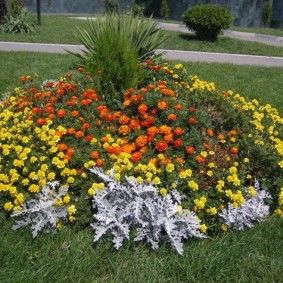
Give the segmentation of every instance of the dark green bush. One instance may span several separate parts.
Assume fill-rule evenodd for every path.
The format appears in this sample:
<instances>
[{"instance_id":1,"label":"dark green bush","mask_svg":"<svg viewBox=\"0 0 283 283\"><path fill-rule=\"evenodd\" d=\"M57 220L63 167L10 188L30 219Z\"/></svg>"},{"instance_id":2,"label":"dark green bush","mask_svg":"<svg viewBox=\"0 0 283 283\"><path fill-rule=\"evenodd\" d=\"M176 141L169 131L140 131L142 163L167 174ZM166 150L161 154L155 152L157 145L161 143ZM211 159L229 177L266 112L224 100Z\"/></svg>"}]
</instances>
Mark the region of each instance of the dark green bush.
<instances>
[{"instance_id":1,"label":"dark green bush","mask_svg":"<svg viewBox=\"0 0 283 283\"><path fill-rule=\"evenodd\" d=\"M169 7L167 1L168 0L162 0L161 5L160 14L162 18L167 19L169 16Z\"/></svg>"},{"instance_id":2,"label":"dark green bush","mask_svg":"<svg viewBox=\"0 0 283 283\"><path fill-rule=\"evenodd\" d=\"M270 1L265 1L263 6L262 13L262 23L264 27L269 27L271 19L272 9L272 5L271 7Z\"/></svg>"},{"instance_id":3,"label":"dark green bush","mask_svg":"<svg viewBox=\"0 0 283 283\"><path fill-rule=\"evenodd\" d=\"M3 21L4 17L7 13L7 9L6 2L5 0L0 0L0 23Z\"/></svg>"},{"instance_id":4,"label":"dark green bush","mask_svg":"<svg viewBox=\"0 0 283 283\"><path fill-rule=\"evenodd\" d=\"M198 39L202 40L206 40L213 41L217 40L218 35L225 29L229 28L232 22L232 17L228 10L222 7L214 5L198 5L191 8L186 11L183 15L183 21L189 30L195 31Z\"/></svg>"},{"instance_id":5,"label":"dark green bush","mask_svg":"<svg viewBox=\"0 0 283 283\"><path fill-rule=\"evenodd\" d=\"M119 4L116 2L112 0L104 0L105 12L108 13L117 13L119 9Z\"/></svg>"},{"instance_id":6,"label":"dark green bush","mask_svg":"<svg viewBox=\"0 0 283 283\"><path fill-rule=\"evenodd\" d=\"M20 0L8 0L7 4L8 16L11 16L15 18L19 16L20 16L22 10L24 6L22 1Z\"/></svg>"}]
</instances>

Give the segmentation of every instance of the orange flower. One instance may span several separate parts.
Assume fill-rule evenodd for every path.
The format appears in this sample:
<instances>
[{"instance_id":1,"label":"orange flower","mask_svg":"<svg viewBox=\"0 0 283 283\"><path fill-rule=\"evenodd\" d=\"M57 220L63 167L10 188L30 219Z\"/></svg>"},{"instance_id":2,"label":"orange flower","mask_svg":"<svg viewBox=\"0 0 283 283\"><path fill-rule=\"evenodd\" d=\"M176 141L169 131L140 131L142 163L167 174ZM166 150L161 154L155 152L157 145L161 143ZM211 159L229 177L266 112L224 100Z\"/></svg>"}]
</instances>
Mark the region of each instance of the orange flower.
<instances>
[{"instance_id":1,"label":"orange flower","mask_svg":"<svg viewBox=\"0 0 283 283\"><path fill-rule=\"evenodd\" d=\"M186 148L186 152L191 155L194 154L195 150L193 146L187 146Z\"/></svg>"},{"instance_id":2,"label":"orange flower","mask_svg":"<svg viewBox=\"0 0 283 283\"><path fill-rule=\"evenodd\" d=\"M49 114L47 118L51 120L55 118L55 116L52 112L51 114Z\"/></svg>"},{"instance_id":3,"label":"orange flower","mask_svg":"<svg viewBox=\"0 0 283 283\"><path fill-rule=\"evenodd\" d=\"M194 107L190 107L188 108L189 112L191 112L192 113L196 111L196 108Z\"/></svg>"},{"instance_id":4,"label":"orange flower","mask_svg":"<svg viewBox=\"0 0 283 283\"><path fill-rule=\"evenodd\" d=\"M178 163L182 166L183 166L185 162L183 158L182 157L178 157L175 159L177 163Z\"/></svg>"},{"instance_id":5,"label":"orange flower","mask_svg":"<svg viewBox=\"0 0 283 283\"><path fill-rule=\"evenodd\" d=\"M75 133L75 137L78 138L79 138L84 136L84 132L82 131L78 131Z\"/></svg>"},{"instance_id":6,"label":"orange flower","mask_svg":"<svg viewBox=\"0 0 283 283\"><path fill-rule=\"evenodd\" d=\"M225 140L225 136L224 135L220 133L221 134L218 134L217 138L220 140Z\"/></svg>"},{"instance_id":7,"label":"orange flower","mask_svg":"<svg viewBox=\"0 0 283 283\"><path fill-rule=\"evenodd\" d=\"M59 89L55 92L59 95L64 95L65 94L65 90L63 89Z\"/></svg>"},{"instance_id":8,"label":"orange flower","mask_svg":"<svg viewBox=\"0 0 283 283\"><path fill-rule=\"evenodd\" d=\"M73 128L68 128L66 132L66 134L74 134L75 133L75 129Z\"/></svg>"},{"instance_id":9,"label":"orange flower","mask_svg":"<svg viewBox=\"0 0 283 283\"><path fill-rule=\"evenodd\" d=\"M140 128L140 124L139 119L132 119L129 125L129 128L132 130Z\"/></svg>"},{"instance_id":10,"label":"orange flower","mask_svg":"<svg viewBox=\"0 0 283 283\"><path fill-rule=\"evenodd\" d=\"M82 124L81 129L84 130L89 128L90 126L91 125L87 122L86 122Z\"/></svg>"},{"instance_id":11,"label":"orange flower","mask_svg":"<svg viewBox=\"0 0 283 283\"><path fill-rule=\"evenodd\" d=\"M173 90L168 89L164 88L165 89L160 89L159 91L160 93L165 95L174 96L175 94Z\"/></svg>"},{"instance_id":12,"label":"orange flower","mask_svg":"<svg viewBox=\"0 0 283 283\"><path fill-rule=\"evenodd\" d=\"M107 122L111 122L115 120L116 118L117 117L113 114L108 114L105 118Z\"/></svg>"},{"instance_id":13,"label":"orange flower","mask_svg":"<svg viewBox=\"0 0 283 283\"><path fill-rule=\"evenodd\" d=\"M199 155L196 156L196 160L198 163L202 163L206 160L205 159L203 156Z\"/></svg>"},{"instance_id":14,"label":"orange flower","mask_svg":"<svg viewBox=\"0 0 283 283\"><path fill-rule=\"evenodd\" d=\"M137 152L133 152L131 155L131 158L130 158L132 162L136 163L137 162L142 158L142 153L139 151L135 151Z\"/></svg>"},{"instance_id":15,"label":"orange flower","mask_svg":"<svg viewBox=\"0 0 283 283\"><path fill-rule=\"evenodd\" d=\"M182 128L178 127L174 129L174 134L178 136L182 135L183 133L183 132Z\"/></svg>"},{"instance_id":16,"label":"orange flower","mask_svg":"<svg viewBox=\"0 0 283 283\"><path fill-rule=\"evenodd\" d=\"M96 162L96 166L100 167L103 166L104 162L103 159L97 159Z\"/></svg>"},{"instance_id":17,"label":"orange flower","mask_svg":"<svg viewBox=\"0 0 283 283\"><path fill-rule=\"evenodd\" d=\"M69 114L73 117L75 117L79 115L79 112L74 110L75 111L73 111Z\"/></svg>"},{"instance_id":18,"label":"orange flower","mask_svg":"<svg viewBox=\"0 0 283 283\"><path fill-rule=\"evenodd\" d=\"M130 130L130 129L127 125L124 125L120 126L118 130L118 134L126 135Z\"/></svg>"},{"instance_id":19,"label":"orange flower","mask_svg":"<svg viewBox=\"0 0 283 283\"><path fill-rule=\"evenodd\" d=\"M154 137L154 135L159 133L159 130L156 126L152 126L148 128L147 131L147 135L152 136L153 135Z\"/></svg>"},{"instance_id":20,"label":"orange flower","mask_svg":"<svg viewBox=\"0 0 283 283\"><path fill-rule=\"evenodd\" d=\"M188 123L193 125L194 124L198 123L197 122L196 118L192 117L191 116L188 120Z\"/></svg>"},{"instance_id":21,"label":"orange flower","mask_svg":"<svg viewBox=\"0 0 283 283\"><path fill-rule=\"evenodd\" d=\"M60 145L59 143L57 147L59 151L64 151L68 149L66 148L68 148L66 144L62 143Z\"/></svg>"},{"instance_id":22,"label":"orange flower","mask_svg":"<svg viewBox=\"0 0 283 283\"><path fill-rule=\"evenodd\" d=\"M151 164L157 165L158 161L158 159L156 158L152 158L150 159L149 159L148 163L153 163Z\"/></svg>"},{"instance_id":23,"label":"orange flower","mask_svg":"<svg viewBox=\"0 0 283 283\"><path fill-rule=\"evenodd\" d=\"M184 107L180 104L178 104L174 106L174 109L176 110L180 110Z\"/></svg>"},{"instance_id":24,"label":"orange flower","mask_svg":"<svg viewBox=\"0 0 283 283\"><path fill-rule=\"evenodd\" d=\"M131 120L128 116L124 115L122 115L119 119L119 123L123 125L128 124Z\"/></svg>"},{"instance_id":25,"label":"orange flower","mask_svg":"<svg viewBox=\"0 0 283 283\"><path fill-rule=\"evenodd\" d=\"M167 143L163 141L160 141L156 143L155 149L161 152L166 150L168 148L168 144Z\"/></svg>"},{"instance_id":26,"label":"orange flower","mask_svg":"<svg viewBox=\"0 0 283 283\"><path fill-rule=\"evenodd\" d=\"M163 101L159 101L157 106L159 110L163 110L167 108L167 102L162 100Z\"/></svg>"},{"instance_id":27,"label":"orange flower","mask_svg":"<svg viewBox=\"0 0 283 283\"><path fill-rule=\"evenodd\" d=\"M82 99L84 100L80 100L82 101L80 102L82 106L86 106L90 104L91 102L92 104L92 100L90 99Z\"/></svg>"},{"instance_id":28,"label":"orange flower","mask_svg":"<svg viewBox=\"0 0 283 283\"><path fill-rule=\"evenodd\" d=\"M143 104L140 104L138 107L138 112L141 113L145 113L148 109L147 105Z\"/></svg>"},{"instance_id":29,"label":"orange flower","mask_svg":"<svg viewBox=\"0 0 283 283\"><path fill-rule=\"evenodd\" d=\"M66 115L66 111L63 109L59 109L57 112L57 116L60 118L62 118Z\"/></svg>"},{"instance_id":30,"label":"orange flower","mask_svg":"<svg viewBox=\"0 0 283 283\"><path fill-rule=\"evenodd\" d=\"M171 128L165 125L161 125L163 126L160 126L159 130L161 134L166 134L164 135L169 134L171 133Z\"/></svg>"},{"instance_id":31,"label":"orange flower","mask_svg":"<svg viewBox=\"0 0 283 283\"><path fill-rule=\"evenodd\" d=\"M44 125L46 123L46 119L42 118L38 118L36 123L39 125Z\"/></svg>"},{"instance_id":32,"label":"orange flower","mask_svg":"<svg viewBox=\"0 0 283 283\"><path fill-rule=\"evenodd\" d=\"M181 139L176 139L173 144L174 147L178 147L182 146L183 143Z\"/></svg>"},{"instance_id":33,"label":"orange flower","mask_svg":"<svg viewBox=\"0 0 283 283\"><path fill-rule=\"evenodd\" d=\"M46 112L49 113L53 113L54 111L54 107L50 106L49 105L46 109Z\"/></svg>"},{"instance_id":34,"label":"orange flower","mask_svg":"<svg viewBox=\"0 0 283 283\"><path fill-rule=\"evenodd\" d=\"M214 135L214 133L212 129L207 129L207 135L211 137L215 136Z\"/></svg>"},{"instance_id":35,"label":"orange flower","mask_svg":"<svg viewBox=\"0 0 283 283\"><path fill-rule=\"evenodd\" d=\"M155 85L149 84L147 87L148 90L152 90L155 89Z\"/></svg>"},{"instance_id":36,"label":"orange flower","mask_svg":"<svg viewBox=\"0 0 283 283\"><path fill-rule=\"evenodd\" d=\"M238 148L234 147L233 146L230 150L231 153L233 154L237 154L238 152Z\"/></svg>"},{"instance_id":37,"label":"orange flower","mask_svg":"<svg viewBox=\"0 0 283 283\"><path fill-rule=\"evenodd\" d=\"M85 138L85 140L90 142L93 138L92 135L88 135L86 136L85 136L84 140Z\"/></svg>"},{"instance_id":38,"label":"orange flower","mask_svg":"<svg viewBox=\"0 0 283 283\"><path fill-rule=\"evenodd\" d=\"M170 142L172 142L173 138L173 134L171 133L164 135L163 139L165 139L163 140L169 143Z\"/></svg>"},{"instance_id":39,"label":"orange flower","mask_svg":"<svg viewBox=\"0 0 283 283\"><path fill-rule=\"evenodd\" d=\"M178 117L174 114L172 113L168 115L167 118L169 121L175 121L177 118Z\"/></svg>"},{"instance_id":40,"label":"orange flower","mask_svg":"<svg viewBox=\"0 0 283 283\"><path fill-rule=\"evenodd\" d=\"M142 147L146 145L147 143L147 136L143 135L142 135L138 137L135 142L137 143L135 144L139 147Z\"/></svg>"}]
</instances>

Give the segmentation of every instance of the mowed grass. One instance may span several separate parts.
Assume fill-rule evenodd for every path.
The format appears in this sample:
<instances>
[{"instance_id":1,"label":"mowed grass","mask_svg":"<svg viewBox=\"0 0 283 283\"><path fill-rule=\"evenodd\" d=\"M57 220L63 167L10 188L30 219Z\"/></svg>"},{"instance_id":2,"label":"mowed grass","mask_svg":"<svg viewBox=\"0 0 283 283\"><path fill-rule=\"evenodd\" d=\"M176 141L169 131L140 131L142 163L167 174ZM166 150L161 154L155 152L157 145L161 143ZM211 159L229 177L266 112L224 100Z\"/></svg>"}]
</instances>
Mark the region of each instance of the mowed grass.
<instances>
[{"instance_id":1,"label":"mowed grass","mask_svg":"<svg viewBox=\"0 0 283 283\"><path fill-rule=\"evenodd\" d=\"M272 46L246 41L220 36L219 40L215 42L200 41L196 40L194 34L171 31L165 31L169 38L162 44L161 48L166 49L177 50L198 51L217 52L243 54L274 56L283 57L283 48L281 47ZM73 19L68 16L56 15L42 15L42 25L37 27L37 32L29 34L6 34L0 33L0 41L41 43L74 44L81 44L74 35L75 29L83 29L87 28L88 24L86 20ZM36 18L34 14L34 19L36 22Z\"/></svg>"},{"instance_id":2,"label":"mowed grass","mask_svg":"<svg viewBox=\"0 0 283 283\"><path fill-rule=\"evenodd\" d=\"M131 241L126 242L119 252L113 249L110 237L103 238L97 245L92 245L92 232L89 228L81 230L76 228L66 227L59 233L50 235L45 233L32 241L30 229L12 230L12 220L7 220L1 211L0 216L0 283L20 283L25 282L34 283L61 282L59 283L110 282L140 283L149 282L155 283L188 282L236 282L282 282L283 258L282 248L283 242L283 219L271 218L267 221L258 225L253 229L220 235L212 239L200 240L193 239L186 242L184 256L180 256L171 250L169 246L162 243L159 250L153 251L145 244L135 244ZM217 82L219 89L231 89L246 97L258 99L265 103L273 103L283 115L283 83L281 79L282 69L278 68L253 67L222 64L185 63L188 74L196 74L204 80ZM38 54L34 53L14 52L8 53L0 52L1 64L6 63L0 71L0 93L19 85L18 80L19 75L32 75L36 73L40 81L49 78L58 78L72 70L76 62L71 55ZM6 83L4 88L2 83L4 78Z\"/></svg>"}]
</instances>

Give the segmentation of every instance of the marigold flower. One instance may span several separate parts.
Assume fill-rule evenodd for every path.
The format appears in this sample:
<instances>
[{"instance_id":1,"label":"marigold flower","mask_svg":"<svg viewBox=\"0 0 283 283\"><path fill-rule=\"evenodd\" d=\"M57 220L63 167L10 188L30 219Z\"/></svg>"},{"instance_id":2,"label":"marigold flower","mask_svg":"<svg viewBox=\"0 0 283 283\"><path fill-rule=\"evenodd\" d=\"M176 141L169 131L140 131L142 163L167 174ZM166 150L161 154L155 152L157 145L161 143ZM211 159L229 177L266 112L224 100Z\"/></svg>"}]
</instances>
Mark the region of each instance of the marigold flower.
<instances>
[{"instance_id":1,"label":"marigold flower","mask_svg":"<svg viewBox=\"0 0 283 283\"><path fill-rule=\"evenodd\" d=\"M96 166L100 167L104 165L104 163L103 159L97 159L96 162Z\"/></svg>"},{"instance_id":2,"label":"marigold flower","mask_svg":"<svg viewBox=\"0 0 283 283\"><path fill-rule=\"evenodd\" d=\"M217 138L220 140L225 140L225 136L224 135L220 133L220 134L217 135Z\"/></svg>"},{"instance_id":3,"label":"marigold flower","mask_svg":"<svg viewBox=\"0 0 283 283\"><path fill-rule=\"evenodd\" d=\"M193 125L197 123L197 122L196 118L192 117L191 116L188 120L188 123Z\"/></svg>"},{"instance_id":4,"label":"marigold flower","mask_svg":"<svg viewBox=\"0 0 283 283\"><path fill-rule=\"evenodd\" d=\"M175 147L179 147L182 146L183 143L181 139L178 139L174 140L173 146Z\"/></svg>"},{"instance_id":5,"label":"marigold flower","mask_svg":"<svg viewBox=\"0 0 283 283\"><path fill-rule=\"evenodd\" d=\"M157 106L159 110L163 110L167 108L168 105L166 101L162 100L163 101L159 101L157 105Z\"/></svg>"},{"instance_id":6,"label":"marigold flower","mask_svg":"<svg viewBox=\"0 0 283 283\"><path fill-rule=\"evenodd\" d=\"M233 154L237 154L238 152L238 148L234 147L233 146L230 150L231 153Z\"/></svg>"},{"instance_id":7,"label":"marigold flower","mask_svg":"<svg viewBox=\"0 0 283 283\"><path fill-rule=\"evenodd\" d=\"M199 163L203 163L205 161L205 157L204 157L201 155L197 155L196 157L196 161Z\"/></svg>"},{"instance_id":8,"label":"marigold flower","mask_svg":"<svg viewBox=\"0 0 283 283\"><path fill-rule=\"evenodd\" d=\"M175 110L180 110L184 107L180 104L176 104L174 107Z\"/></svg>"},{"instance_id":9,"label":"marigold flower","mask_svg":"<svg viewBox=\"0 0 283 283\"><path fill-rule=\"evenodd\" d=\"M66 144L62 143L60 145L59 143L57 147L59 151L64 151L68 149L66 148L68 148Z\"/></svg>"},{"instance_id":10,"label":"marigold flower","mask_svg":"<svg viewBox=\"0 0 283 283\"><path fill-rule=\"evenodd\" d=\"M208 136L213 137L214 135L214 131L211 129L207 129L207 131L206 131Z\"/></svg>"},{"instance_id":11,"label":"marigold flower","mask_svg":"<svg viewBox=\"0 0 283 283\"><path fill-rule=\"evenodd\" d=\"M138 147L142 147L146 145L147 143L147 136L143 135L142 135L138 137L135 142Z\"/></svg>"},{"instance_id":12,"label":"marigold flower","mask_svg":"<svg viewBox=\"0 0 283 283\"><path fill-rule=\"evenodd\" d=\"M72 116L70 117L75 117L79 115L79 111L73 110L75 111L71 111L70 115Z\"/></svg>"},{"instance_id":13,"label":"marigold flower","mask_svg":"<svg viewBox=\"0 0 283 283\"><path fill-rule=\"evenodd\" d=\"M133 152L131 155L131 158L130 158L132 162L136 163L137 162L142 158L142 153L139 151L135 151L137 152Z\"/></svg>"},{"instance_id":14,"label":"marigold flower","mask_svg":"<svg viewBox=\"0 0 283 283\"><path fill-rule=\"evenodd\" d=\"M168 148L168 144L167 143L163 141L159 141L159 143L158 141L155 147L155 149L161 152L166 150Z\"/></svg>"},{"instance_id":15,"label":"marigold flower","mask_svg":"<svg viewBox=\"0 0 283 283\"><path fill-rule=\"evenodd\" d=\"M182 128L178 127L176 128L175 128L173 132L174 132L175 135L179 136L183 134L183 132Z\"/></svg>"},{"instance_id":16,"label":"marigold flower","mask_svg":"<svg viewBox=\"0 0 283 283\"><path fill-rule=\"evenodd\" d=\"M75 137L78 138L83 137L84 136L84 132L82 131L76 131L75 133Z\"/></svg>"},{"instance_id":17,"label":"marigold flower","mask_svg":"<svg viewBox=\"0 0 283 283\"><path fill-rule=\"evenodd\" d=\"M131 130L130 129L127 125L123 125L119 127L118 132L119 134L124 135L129 134L127 133Z\"/></svg>"},{"instance_id":18,"label":"marigold flower","mask_svg":"<svg viewBox=\"0 0 283 283\"><path fill-rule=\"evenodd\" d=\"M171 127L165 126L167 125L163 125L161 126L160 126L159 130L161 134L165 134L164 135L172 133L171 132Z\"/></svg>"},{"instance_id":19,"label":"marigold flower","mask_svg":"<svg viewBox=\"0 0 283 283\"><path fill-rule=\"evenodd\" d=\"M176 114L171 113L171 114L168 115L167 118L169 121L175 121L177 118Z\"/></svg>"},{"instance_id":20,"label":"marigold flower","mask_svg":"<svg viewBox=\"0 0 283 283\"><path fill-rule=\"evenodd\" d=\"M39 125L43 125L46 124L46 119L42 118L38 118L36 123Z\"/></svg>"},{"instance_id":21,"label":"marigold flower","mask_svg":"<svg viewBox=\"0 0 283 283\"><path fill-rule=\"evenodd\" d=\"M176 93L172 90L164 88L161 88L159 91L160 93L165 95L174 96L175 94Z\"/></svg>"},{"instance_id":22,"label":"marigold flower","mask_svg":"<svg viewBox=\"0 0 283 283\"><path fill-rule=\"evenodd\" d=\"M96 159L99 157L99 153L96 151L92 151L90 154L91 158Z\"/></svg>"},{"instance_id":23,"label":"marigold flower","mask_svg":"<svg viewBox=\"0 0 283 283\"><path fill-rule=\"evenodd\" d=\"M125 115L122 115L119 119L119 123L122 125L124 125L130 123L131 119Z\"/></svg>"},{"instance_id":24,"label":"marigold flower","mask_svg":"<svg viewBox=\"0 0 283 283\"><path fill-rule=\"evenodd\" d=\"M195 150L193 146L187 146L186 148L186 152L191 155L194 154Z\"/></svg>"},{"instance_id":25,"label":"marigold flower","mask_svg":"<svg viewBox=\"0 0 283 283\"><path fill-rule=\"evenodd\" d=\"M138 107L138 112L141 113L145 113L148 109L147 105L143 104L140 104Z\"/></svg>"},{"instance_id":26,"label":"marigold flower","mask_svg":"<svg viewBox=\"0 0 283 283\"><path fill-rule=\"evenodd\" d=\"M66 111L63 109L59 109L57 112L57 116L60 118L62 118L66 115Z\"/></svg>"}]
</instances>

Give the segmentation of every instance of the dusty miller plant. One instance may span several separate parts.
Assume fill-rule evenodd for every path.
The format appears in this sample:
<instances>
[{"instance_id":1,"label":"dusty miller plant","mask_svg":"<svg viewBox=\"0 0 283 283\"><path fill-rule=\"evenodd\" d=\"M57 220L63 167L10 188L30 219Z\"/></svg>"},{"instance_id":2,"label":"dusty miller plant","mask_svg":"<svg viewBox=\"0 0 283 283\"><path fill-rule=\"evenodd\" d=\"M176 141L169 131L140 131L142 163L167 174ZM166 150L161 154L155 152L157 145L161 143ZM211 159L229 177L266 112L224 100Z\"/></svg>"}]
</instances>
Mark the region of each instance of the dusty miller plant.
<instances>
[{"instance_id":1,"label":"dusty miller plant","mask_svg":"<svg viewBox=\"0 0 283 283\"><path fill-rule=\"evenodd\" d=\"M254 187L256 192L256 196L252 196L248 194L247 189L245 196L246 201L240 206L235 209L231 203L229 203L227 208L223 209L219 215L223 220L226 225L237 230L241 230L245 228L245 227L252 228L256 222L260 222L264 221L266 217L270 214L269 209L269 205L265 204L265 199L271 199L271 195L260 187L259 181L256 178Z\"/></svg>"},{"instance_id":2,"label":"dusty miller plant","mask_svg":"<svg viewBox=\"0 0 283 283\"><path fill-rule=\"evenodd\" d=\"M21 227L30 226L32 231L33 238L35 238L38 234L43 228L47 232L52 232L56 231L56 223L60 220L67 218L67 206L55 206L54 204L56 199L60 198L66 194L69 188L62 186L57 191L56 187L60 184L58 182L54 181L55 182L50 182L41 189L41 192L36 194L34 199L27 201L23 204L22 209L18 211L14 211L11 216L21 218L21 220L17 220L13 227L13 231Z\"/></svg>"},{"instance_id":3,"label":"dusty miller plant","mask_svg":"<svg viewBox=\"0 0 283 283\"><path fill-rule=\"evenodd\" d=\"M113 236L113 242L116 249L121 247L124 239L129 239L131 228L136 228L136 233L134 241L140 241L145 240L150 244L153 249L157 249L160 240L166 240L170 242L172 246L179 254L183 254L183 248L182 239L186 239L192 237L204 238L205 236L199 231L200 222L194 213L184 209L180 212L178 205L181 203L181 197L177 190L172 190L165 196L159 195L158 189L151 184L139 183L134 179L127 177L124 185L119 181L114 180L113 175L113 169L109 175L105 174L101 169L95 167L89 170L100 177L106 185L105 189L95 191L93 198L93 207L95 211L93 216L94 221L91 225L94 230L94 236L93 241L96 242L105 234L110 231Z\"/></svg>"}]
</instances>

